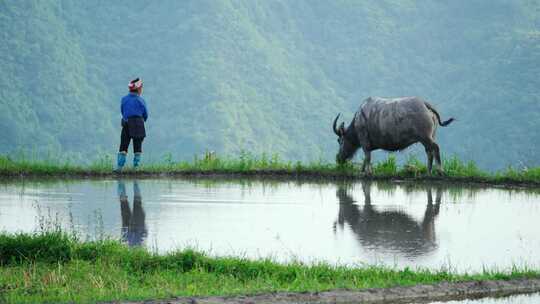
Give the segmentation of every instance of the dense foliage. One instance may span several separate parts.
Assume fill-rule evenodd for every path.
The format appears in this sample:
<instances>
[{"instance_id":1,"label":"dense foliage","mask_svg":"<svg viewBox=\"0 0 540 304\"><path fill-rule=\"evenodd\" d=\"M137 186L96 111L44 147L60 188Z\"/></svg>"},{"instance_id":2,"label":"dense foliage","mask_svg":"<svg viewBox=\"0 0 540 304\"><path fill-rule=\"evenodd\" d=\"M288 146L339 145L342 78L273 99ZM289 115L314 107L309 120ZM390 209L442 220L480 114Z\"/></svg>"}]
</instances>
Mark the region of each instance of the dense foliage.
<instances>
[{"instance_id":1,"label":"dense foliage","mask_svg":"<svg viewBox=\"0 0 540 304\"><path fill-rule=\"evenodd\" d=\"M540 3L536 1L477 0L473 1L280 1L248 0L242 1L206 0L149 2L145 1L0 1L0 131L0 153L13 153L20 150L67 155L96 159L96 154L115 153L119 134L119 102L130 79L139 76L145 80L145 97L151 110L144 151L158 157L170 152L175 159L191 159L193 155L212 150L222 154L235 154L243 150L256 154L277 153L289 159L332 160L338 146L329 124L339 111L349 119L366 96L421 96L431 101L445 118L453 116L459 120L438 133L443 153L477 162L482 168L499 169L511 164L522 166L539 166L540 132L536 131L540 120ZM423 159L423 148L409 150Z\"/></svg>"}]
</instances>

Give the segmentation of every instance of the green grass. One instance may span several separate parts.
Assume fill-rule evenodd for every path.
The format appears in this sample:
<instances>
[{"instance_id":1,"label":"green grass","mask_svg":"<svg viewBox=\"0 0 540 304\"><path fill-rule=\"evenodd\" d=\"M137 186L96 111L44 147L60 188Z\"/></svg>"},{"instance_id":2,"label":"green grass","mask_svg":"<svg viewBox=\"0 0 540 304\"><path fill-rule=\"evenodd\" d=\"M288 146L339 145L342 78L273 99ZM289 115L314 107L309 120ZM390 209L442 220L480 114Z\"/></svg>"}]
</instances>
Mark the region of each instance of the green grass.
<instances>
[{"instance_id":1,"label":"green grass","mask_svg":"<svg viewBox=\"0 0 540 304\"><path fill-rule=\"evenodd\" d=\"M212 153L207 153L201 157L196 157L191 161L173 161L171 156L167 155L161 162L144 163L137 171L127 165L123 174L189 174L193 173L252 174L270 174L274 173L296 175L310 175L359 177L361 164L349 162L343 165L339 165L322 160L303 163L299 161L284 161L275 154L270 156L265 154L258 156L243 152L237 157L219 157ZM12 176L16 175L29 176L92 175L112 175L114 159L108 156L104 156L88 165L82 166L65 161L50 159L44 160L38 159L12 158L0 155L0 176ZM474 180L492 183L540 183L540 167L534 168L517 169L510 167L504 170L496 172L483 171L472 162L463 162L455 157L443 160L443 176L449 179L460 180ZM422 178L427 176L427 170L425 162L411 156L403 165L399 165L394 155L390 154L385 160L373 164L373 177L378 178L390 178L394 177L407 178Z\"/></svg>"},{"instance_id":2,"label":"green grass","mask_svg":"<svg viewBox=\"0 0 540 304\"><path fill-rule=\"evenodd\" d=\"M258 157L248 153L242 152L237 158L225 157L219 157L211 153L207 153L201 157L196 157L191 161L172 161L171 156L166 156L160 163L146 163L136 171L128 165L123 171L128 174L136 172L141 173L167 173L200 172L241 173L255 172L259 171L299 173L310 172L352 174L357 171L357 167L350 163L340 166L320 160L306 163L281 160L277 154L269 156L265 154ZM13 159L9 157L0 155L0 175L44 175L75 174L111 174L114 167L115 160L110 157L104 156L87 166L72 164L67 161L31 159Z\"/></svg>"},{"instance_id":3,"label":"green grass","mask_svg":"<svg viewBox=\"0 0 540 304\"><path fill-rule=\"evenodd\" d=\"M117 241L107 240L92 242L81 242L75 237L59 231L50 231L33 234L0 234L0 302L19 303L54 302L82 302L163 298L178 296L194 296L248 294L277 291L319 291L340 288L354 289L414 285L450 281L523 278L540 277L540 272L528 269L515 268L507 271L486 271L474 274L457 274L444 269L433 271L418 269L394 269L376 266L350 267L335 266L323 263L306 265L299 262L280 264L269 259L255 260L239 257L215 257L190 249L182 250L159 256L142 248L129 248Z\"/></svg>"}]
</instances>

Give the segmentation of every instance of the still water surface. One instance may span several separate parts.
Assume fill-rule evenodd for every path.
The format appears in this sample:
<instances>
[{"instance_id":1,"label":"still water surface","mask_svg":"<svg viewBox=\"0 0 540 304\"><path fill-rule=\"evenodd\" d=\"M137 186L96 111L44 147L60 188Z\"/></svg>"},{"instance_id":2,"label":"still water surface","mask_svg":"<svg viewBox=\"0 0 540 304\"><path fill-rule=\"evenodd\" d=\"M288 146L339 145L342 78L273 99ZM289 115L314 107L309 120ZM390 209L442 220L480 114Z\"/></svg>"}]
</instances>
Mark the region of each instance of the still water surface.
<instances>
[{"instance_id":1,"label":"still water surface","mask_svg":"<svg viewBox=\"0 0 540 304\"><path fill-rule=\"evenodd\" d=\"M451 301L445 302L434 302L430 304L536 304L540 303L540 293L534 293L536 294L531 294L517 295L505 297L497 298L486 298L474 300Z\"/></svg>"},{"instance_id":2,"label":"still water surface","mask_svg":"<svg viewBox=\"0 0 540 304\"><path fill-rule=\"evenodd\" d=\"M406 266L436 268L447 267L459 271L480 271L484 268L508 269L514 265L540 268L540 195L530 191L471 188L460 188L441 184L423 185L357 182L353 183L313 183L228 180L145 179L141 180L122 180L34 181L4 182L0 184L0 231L36 231L54 222L91 239L106 236L118 237L133 246L141 245L160 252L187 247L195 247L215 255L241 255L255 258L272 257L280 261L295 259L309 262L320 261L350 265L367 264L383 264L400 267Z\"/></svg>"}]
</instances>

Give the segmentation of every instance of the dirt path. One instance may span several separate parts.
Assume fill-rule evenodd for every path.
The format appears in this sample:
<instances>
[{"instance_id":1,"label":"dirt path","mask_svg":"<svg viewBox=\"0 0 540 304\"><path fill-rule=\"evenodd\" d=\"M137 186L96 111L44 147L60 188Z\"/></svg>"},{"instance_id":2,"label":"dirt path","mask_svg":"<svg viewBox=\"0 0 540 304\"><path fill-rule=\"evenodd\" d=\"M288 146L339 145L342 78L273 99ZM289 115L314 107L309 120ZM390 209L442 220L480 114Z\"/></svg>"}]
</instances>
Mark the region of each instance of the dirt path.
<instances>
[{"instance_id":1,"label":"dirt path","mask_svg":"<svg viewBox=\"0 0 540 304\"><path fill-rule=\"evenodd\" d=\"M164 303L175 304L215 303L222 304L231 304L266 303L270 304L287 303L366 303L374 304L385 303L428 303L433 301L456 300L470 298L477 298L489 296L502 296L527 293L540 292L540 278L535 279L521 279L505 281L500 280L494 281L482 281L451 283L441 283L433 285L420 285L408 287L398 287L378 289L350 290L338 290L310 293L274 293L246 296L216 297L186 297L164 300L152 300L141 302L121 302L125 304L137 304L141 303L152 304Z\"/></svg>"}]
</instances>

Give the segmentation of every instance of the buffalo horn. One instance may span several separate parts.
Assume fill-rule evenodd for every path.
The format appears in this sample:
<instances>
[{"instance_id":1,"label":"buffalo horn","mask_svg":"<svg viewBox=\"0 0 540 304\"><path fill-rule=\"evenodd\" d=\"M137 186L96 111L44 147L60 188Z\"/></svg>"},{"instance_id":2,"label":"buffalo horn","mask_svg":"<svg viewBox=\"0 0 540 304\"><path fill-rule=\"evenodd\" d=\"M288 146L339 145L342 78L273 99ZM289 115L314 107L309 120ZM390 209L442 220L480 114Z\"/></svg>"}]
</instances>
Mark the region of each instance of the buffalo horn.
<instances>
[{"instance_id":1,"label":"buffalo horn","mask_svg":"<svg viewBox=\"0 0 540 304\"><path fill-rule=\"evenodd\" d=\"M338 136L340 136L340 134L337 129L337 122L339 118L340 114L340 112L336 117L333 122L333 129L334 133Z\"/></svg>"}]
</instances>

